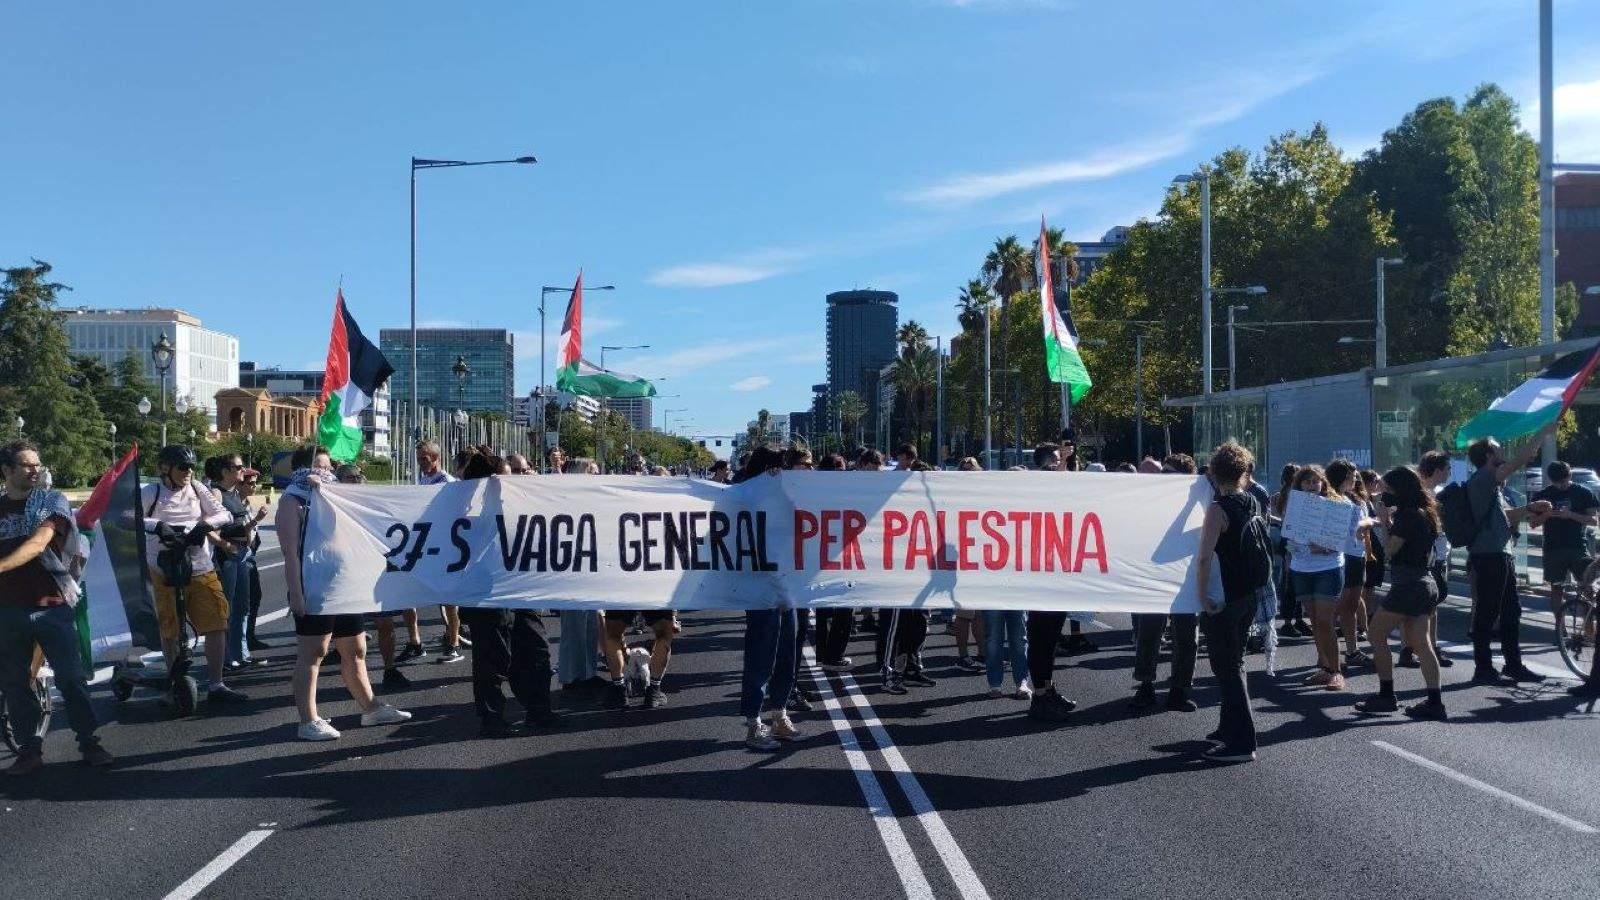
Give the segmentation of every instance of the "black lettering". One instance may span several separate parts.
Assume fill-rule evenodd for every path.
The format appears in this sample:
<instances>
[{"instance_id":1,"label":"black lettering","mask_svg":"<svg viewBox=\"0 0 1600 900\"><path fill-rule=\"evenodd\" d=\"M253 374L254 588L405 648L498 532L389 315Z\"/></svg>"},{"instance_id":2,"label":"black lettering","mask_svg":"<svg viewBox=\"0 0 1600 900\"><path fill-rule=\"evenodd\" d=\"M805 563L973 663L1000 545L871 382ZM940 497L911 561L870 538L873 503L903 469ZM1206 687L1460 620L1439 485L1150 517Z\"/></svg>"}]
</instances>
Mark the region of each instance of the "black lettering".
<instances>
[{"instance_id":1,"label":"black lettering","mask_svg":"<svg viewBox=\"0 0 1600 900\"><path fill-rule=\"evenodd\" d=\"M529 516L528 531L521 558L519 568L523 572L531 571L542 572L548 571L547 544L548 523L543 515Z\"/></svg>"},{"instance_id":2,"label":"black lettering","mask_svg":"<svg viewBox=\"0 0 1600 900\"><path fill-rule=\"evenodd\" d=\"M666 551L664 565L667 570L679 569L688 570L690 566L689 557L689 538L687 513L680 512L675 514L664 514L663 519L664 532L663 545Z\"/></svg>"},{"instance_id":3,"label":"black lettering","mask_svg":"<svg viewBox=\"0 0 1600 900\"><path fill-rule=\"evenodd\" d=\"M432 522L418 522L413 525L415 540L410 551L406 555L404 564L400 569L407 572L412 571L424 555L427 544L427 538L432 526Z\"/></svg>"},{"instance_id":4,"label":"black lettering","mask_svg":"<svg viewBox=\"0 0 1600 900\"><path fill-rule=\"evenodd\" d=\"M755 538L752 520L749 511L742 511L737 514L735 528L737 571L756 571L759 567L759 562L756 556ZM744 566L747 556L750 561L749 570Z\"/></svg>"},{"instance_id":5,"label":"black lettering","mask_svg":"<svg viewBox=\"0 0 1600 900\"><path fill-rule=\"evenodd\" d=\"M756 511L755 516L756 540L756 557L758 569L762 571L777 571L778 565L768 559L767 550L767 536L766 527L767 513L763 511Z\"/></svg>"},{"instance_id":6,"label":"black lettering","mask_svg":"<svg viewBox=\"0 0 1600 900\"><path fill-rule=\"evenodd\" d=\"M725 540L731 529L731 523L727 514L722 512L712 511L710 515L710 530L709 539L711 554L711 570L732 570L736 568L732 557L729 553Z\"/></svg>"},{"instance_id":7,"label":"black lettering","mask_svg":"<svg viewBox=\"0 0 1600 900\"><path fill-rule=\"evenodd\" d=\"M659 546L659 541L652 536L652 523L660 522L663 518L663 514L656 512L642 514L643 571L658 571L662 570L662 564L654 555L653 550Z\"/></svg>"},{"instance_id":8,"label":"black lettering","mask_svg":"<svg viewBox=\"0 0 1600 900\"><path fill-rule=\"evenodd\" d=\"M550 567L552 571L561 572L568 571L573 565L572 534L574 530L574 520L570 515L560 514L551 518L549 525L549 545Z\"/></svg>"},{"instance_id":9,"label":"black lettering","mask_svg":"<svg viewBox=\"0 0 1600 900\"><path fill-rule=\"evenodd\" d=\"M688 522L690 553L690 569L702 571L711 569L710 561L702 559L700 552L703 540L699 524L705 521L708 513L702 511L688 513Z\"/></svg>"},{"instance_id":10,"label":"black lettering","mask_svg":"<svg viewBox=\"0 0 1600 900\"><path fill-rule=\"evenodd\" d=\"M405 524L396 522L386 530L386 537L393 540L398 532L400 540L385 553L386 559L385 572L402 571L393 561L404 551L410 539L410 530Z\"/></svg>"},{"instance_id":11,"label":"black lettering","mask_svg":"<svg viewBox=\"0 0 1600 900\"><path fill-rule=\"evenodd\" d=\"M499 542L505 570L510 571L517 565L517 560L521 556L524 545L527 515L518 516L514 541L508 545L507 538L506 524L504 515L496 515ZM527 568L524 563L523 570Z\"/></svg>"},{"instance_id":12,"label":"black lettering","mask_svg":"<svg viewBox=\"0 0 1600 900\"><path fill-rule=\"evenodd\" d=\"M584 571L593 572L597 571L597 542L595 521L592 514L584 514L578 519L577 534L571 569L576 572L580 567L586 560L587 565Z\"/></svg>"},{"instance_id":13,"label":"black lettering","mask_svg":"<svg viewBox=\"0 0 1600 900\"><path fill-rule=\"evenodd\" d=\"M618 541L619 563L622 570L631 572L638 570L641 562L639 545L637 541L631 541L628 536L627 528L630 522L637 527L640 521L639 515L634 513L623 513L618 520Z\"/></svg>"},{"instance_id":14,"label":"black lettering","mask_svg":"<svg viewBox=\"0 0 1600 900\"><path fill-rule=\"evenodd\" d=\"M470 546L464 538L461 533L471 529L471 520L466 518L458 518L452 524L450 538L453 546L457 549L459 556L456 561L447 566L447 572L452 573L461 571L467 567L470 557Z\"/></svg>"}]
</instances>

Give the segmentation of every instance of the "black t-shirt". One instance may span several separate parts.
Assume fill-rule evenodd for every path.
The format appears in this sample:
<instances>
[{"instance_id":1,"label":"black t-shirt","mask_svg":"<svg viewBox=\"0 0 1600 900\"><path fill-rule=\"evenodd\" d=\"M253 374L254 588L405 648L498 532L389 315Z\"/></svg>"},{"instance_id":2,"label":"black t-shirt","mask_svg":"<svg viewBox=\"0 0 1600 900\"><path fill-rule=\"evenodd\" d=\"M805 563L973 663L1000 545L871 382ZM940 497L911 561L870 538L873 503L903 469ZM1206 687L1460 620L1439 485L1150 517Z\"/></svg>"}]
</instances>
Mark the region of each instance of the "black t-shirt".
<instances>
[{"instance_id":1,"label":"black t-shirt","mask_svg":"<svg viewBox=\"0 0 1600 900\"><path fill-rule=\"evenodd\" d=\"M1578 522L1566 519L1550 518L1544 524L1544 547L1547 552L1552 551L1585 554L1584 532L1585 526ZM1593 511L1600 503L1588 489L1579 485L1570 483L1564 489L1551 484L1534 495L1535 500L1546 500L1556 509L1583 514Z\"/></svg>"},{"instance_id":2,"label":"black t-shirt","mask_svg":"<svg viewBox=\"0 0 1600 900\"><path fill-rule=\"evenodd\" d=\"M1432 520L1420 511L1413 509L1397 509L1392 516L1389 531L1389 537L1402 539L1403 544L1389 561L1391 565L1421 567L1428 566L1430 552L1438 535L1438 531Z\"/></svg>"}]
</instances>

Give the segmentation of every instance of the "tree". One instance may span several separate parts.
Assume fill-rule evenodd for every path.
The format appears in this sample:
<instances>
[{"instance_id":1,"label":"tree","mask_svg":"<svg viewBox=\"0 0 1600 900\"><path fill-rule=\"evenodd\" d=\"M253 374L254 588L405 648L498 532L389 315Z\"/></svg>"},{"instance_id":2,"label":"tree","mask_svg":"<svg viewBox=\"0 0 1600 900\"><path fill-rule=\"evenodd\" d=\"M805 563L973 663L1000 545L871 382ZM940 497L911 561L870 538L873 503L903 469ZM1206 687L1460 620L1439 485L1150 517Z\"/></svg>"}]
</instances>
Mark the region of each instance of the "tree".
<instances>
[{"instance_id":1,"label":"tree","mask_svg":"<svg viewBox=\"0 0 1600 900\"><path fill-rule=\"evenodd\" d=\"M869 411L865 402L856 391L845 390L834 396L834 407L841 422L847 433L854 432L857 449L863 445L863 439L860 429L861 423Z\"/></svg>"},{"instance_id":2,"label":"tree","mask_svg":"<svg viewBox=\"0 0 1600 900\"><path fill-rule=\"evenodd\" d=\"M920 455L932 391L936 387L937 361L934 351L927 346L928 336L926 329L913 318L901 326L897 335L900 351L891 368L890 378L902 403L902 422L910 426L912 444L918 447Z\"/></svg>"},{"instance_id":3,"label":"tree","mask_svg":"<svg viewBox=\"0 0 1600 900\"><path fill-rule=\"evenodd\" d=\"M66 286L46 280L52 266L35 259L33 265L6 269L0 291L0 426L14 437L18 415L25 421L21 433L39 445L43 462L51 468L57 484L70 487L83 484L107 468L111 449L109 428L91 392L84 386L88 381L69 356L67 337L56 316L56 297Z\"/></svg>"}]
</instances>

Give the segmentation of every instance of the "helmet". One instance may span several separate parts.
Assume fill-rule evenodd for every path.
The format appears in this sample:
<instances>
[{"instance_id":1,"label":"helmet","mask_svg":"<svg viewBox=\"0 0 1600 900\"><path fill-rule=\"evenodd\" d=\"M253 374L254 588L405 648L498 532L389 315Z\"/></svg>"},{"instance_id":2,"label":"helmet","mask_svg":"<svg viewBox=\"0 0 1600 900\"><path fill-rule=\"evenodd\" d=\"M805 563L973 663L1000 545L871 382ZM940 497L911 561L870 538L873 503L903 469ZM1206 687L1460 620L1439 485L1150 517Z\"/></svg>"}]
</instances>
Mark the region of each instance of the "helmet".
<instances>
[{"instance_id":1,"label":"helmet","mask_svg":"<svg viewBox=\"0 0 1600 900\"><path fill-rule=\"evenodd\" d=\"M157 457L158 466L170 466L176 468L194 468L198 465L195 453L190 448L180 445L170 445L161 449Z\"/></svg>"}]
</instances>

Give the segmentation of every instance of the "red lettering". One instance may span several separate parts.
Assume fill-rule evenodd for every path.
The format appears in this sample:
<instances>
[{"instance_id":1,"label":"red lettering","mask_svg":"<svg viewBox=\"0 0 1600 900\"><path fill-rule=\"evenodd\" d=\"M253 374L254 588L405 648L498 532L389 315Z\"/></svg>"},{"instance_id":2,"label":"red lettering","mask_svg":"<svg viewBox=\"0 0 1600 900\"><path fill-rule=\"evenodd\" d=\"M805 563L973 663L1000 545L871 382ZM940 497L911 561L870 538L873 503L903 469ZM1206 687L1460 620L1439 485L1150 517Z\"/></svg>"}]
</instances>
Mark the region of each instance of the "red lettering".
<instances>
[{"instance_id":1,"label":"red lettering","mask_svg":"<svg viewBox=\"0 0 1600 900\"><path fill-rule=\"evenodd\" d=\"M1084 513L1079 534L1074 572L1081 572L1087 559L1097 559L1100 573L1108 573L1107 556L1101 524L1096 514L1092 512ZM1093 549L1088 549L1091 537L1093 541Z\"/></svg>"},{"instance_id":2,"label":"red lettering","mask_svg":"<svg viewBox=\"0 0 1600 900\"><path fill-rule=\"evenodd\" d=\"M909 521L903 513L893 510L887 510L883 513L884 529L883 554L883 571L894 571L894 538L905 535L909 526Z\"/></svg>"},{"instance_id":3,"label":"red lettering","mask_svg":"<svg viewBox=\"0 0 1600 900\"><path fill-rule=\"evenodd\" d=\"M919 510L913 515L910 525L910 533L905 561L905 569L909 571L914 568L914 559L921 557L925 562L926 569L934 569L933 546L927 513Z\"/></svg>"},{"instance_id":4,"label":"red lettering","mask_svg":"<svg viewBox=\"0 0 1600 900\"><path fill-rule=\"evenodd\" d=\"M808 511L796 508L794 515L794 567L797 571L805 568L804 561L804 544L807 539L817 536L818 531L818 519Z\"/></svg>"},{"instance_id":5,"label":"red lettering","mask_svg":"<svg viewBox=\"0 0 1600 900\"><path fill-rule=\"evenodd\" d=\"M866 528L866 516L858 510L844 510L843 515L843 531L841 553L841 559L844 569L853 569L864 570L865 566L859 540Z\"/></svg>"},{"instance_id":6,"label":"red lettering","mask_svg":"<svg viewBox=\"0 0 1600 900\"><path fill-rule=\"evenodd\" d=\"M1060 571L1064 573L1072 571L1073 559L1072 545L1073 537L1073 514L1067 511L1061 514L1059 531L1057 527L1057 515L1046 511L1044 515L1044 571L1056 572L1056 562L1060 562Z\"/></svg>"},{"instance_id":7,"label":"red lettering","mask_svg":"<svg viewBox=\"0 0 1600 900\"><path fill-rule=\"evenodd\" d=\"M1028 523L1030 514L1026 512L1010 512L1007 517L1014 525L1014 551L1015 555L1014 564L1015 571L1022 571L1023 560L1024 535L1023 528Z\"/></svg>"},{"instance_id":8,"label":"red lettering","mask_svg":"<svg viewBox=\"0 0 1600 900\"><path fill-rule=\"evenodd\" d=\"M963 510L958 512L958 565L960 570L970 571L978 568L977 563L969 558L968 553L973 548L974 542L969 531L970 526L974 524L978 517L977 511Z\"/></svg>"},{"instance_id":9,"label":"red lettering","mask_svg":"<svg viewBox=\"0 0 1600 900\"><path fill-rule=\"evenodd\" d=\"M1029 571L1034 572L1040 571L1042 547L1041 537L1043 513L1034 512L1029 514L1031 532L1030 551L1030 564Z\"/></svg>"},{"instance_id":10,"label":"red lettering","mask_svg":"<svg viewBox=\"0 0 1600 900\"><path fill-rule=\"evenodd\" d=\"M981 527L991 542L983 548L983 564L986 570L997 571L1004 568L1009 552L1004 533L1000 530L1006 522L1006 516L999 511L989 510L981 513Z\"/></svg>"},{"instance_id":11,"label":"red lettering","mask_svg":"<svg viewBox=\"0 0 1600 900\"><path fill-rule=\"evenodd\" d=\"M941 570L955 570L957 566L955 560L950 558L949 553L951 546L947 541L946 526L946 512L941 510L935 513L937 546L936 567Z\"/></svg>"},{"instance_id":12,"label":"red lettering","mask_svg":"<svg viewBox=\"0 0 1600 900\"><path fill-rule=\"evenodd\" d=\"M834 543L833 528L840 522L841 514L839 510L823 510L821 514L819 550L818 557L820 570L831 571L843 568L839 562L830 558L829 551L830 545Z\"/></svg>"}]
</instances>

